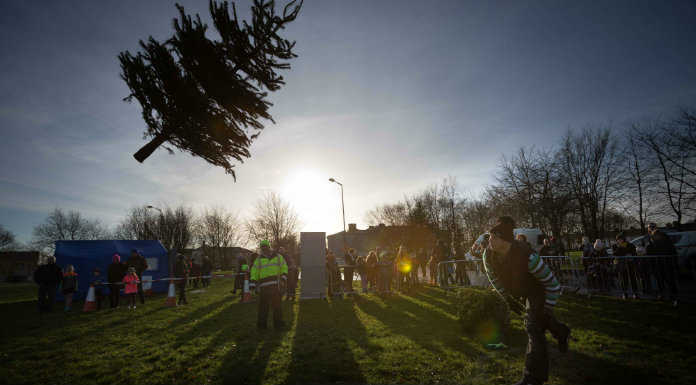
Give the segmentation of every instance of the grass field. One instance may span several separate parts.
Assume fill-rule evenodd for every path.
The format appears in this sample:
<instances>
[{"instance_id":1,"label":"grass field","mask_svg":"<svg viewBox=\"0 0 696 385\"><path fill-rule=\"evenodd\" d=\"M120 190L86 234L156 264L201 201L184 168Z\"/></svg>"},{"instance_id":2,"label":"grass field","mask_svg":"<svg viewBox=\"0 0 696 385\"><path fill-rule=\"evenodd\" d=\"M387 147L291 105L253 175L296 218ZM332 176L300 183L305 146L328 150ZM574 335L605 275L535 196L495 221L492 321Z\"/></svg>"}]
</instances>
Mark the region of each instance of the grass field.
<instances>
[{"instance_id":1,"label":"grass field","mask_svg":"<svg viewBox=\"0 0 696 385\"><path fill-rule=\"evenodd\" d=\"M255 327L257 304L240 304L229 295L232 279L219 278L205 293L188 294L191 305L163 309L164 295L151 296L143 307L81 314L78 310L65 315L59 308L49 314L36 313L34 301L36 286L27 284L0 284L0 383L24 384L29 383L81 384L144 383L203 384L216 383L431 383L510 384L518 381L523 367L526 340L521 317L513 316L513 330L501 338L508 350L487 350L476 337L460 333L452 303L453 295L434 288L425 288L415 294L382 299L371 295L332 301L312 300L284 303L284 317L289 328L283 332L269 330L258 332ZM551 384L655 384L696 383L696 332L696 307L692 305L672 306L666 303L630 302L598 297L571 296L562 296L556 315L573 327L574 340L568 353L560 356L554 342L550 342Z\"/></svg>"}]
</instances>

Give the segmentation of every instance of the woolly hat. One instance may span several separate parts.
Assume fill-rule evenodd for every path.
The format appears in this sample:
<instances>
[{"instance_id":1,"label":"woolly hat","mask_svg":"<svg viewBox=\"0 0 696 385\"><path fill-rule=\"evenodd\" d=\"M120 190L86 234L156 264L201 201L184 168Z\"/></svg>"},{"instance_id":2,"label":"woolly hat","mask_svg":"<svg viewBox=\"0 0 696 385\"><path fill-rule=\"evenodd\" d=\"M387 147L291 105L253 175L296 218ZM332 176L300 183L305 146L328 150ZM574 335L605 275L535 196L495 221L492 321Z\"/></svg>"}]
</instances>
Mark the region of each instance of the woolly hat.
<instances>
[{"instance_id":1,"label":"woolly hat","mask_svg":"<svg viewBox=\"0 0 696 385\"><path fill-rule=\"evenodd\" d=\"M489 233L494 235L508 242L513 242L514 236L513 231L515 227L515 222L511 217L507 216L503 216L499 219L498 223L489 230Z\"/></svg>"},{"instance_id":2,"label":"woolly hat","mask_svg":"<svg viewBox=\"0 0 696 385\"><path fill-rule=\"evenodd\" d=\"M121 260L120 256L118 254L114 254L112 258L112 262L115 263L119 263Z\"/></svg>"},{"instance_id":3,"label":"woolly hat","mask_svg":"<svg viewBox=\"0 0 696 385\"><path fill-rule=\"evenodd\" d=\"M618 241L620 239L627 240L626 233L624 232L620 232L622 233L617 234L615 239Z\"/></svg>"}]
</instances>

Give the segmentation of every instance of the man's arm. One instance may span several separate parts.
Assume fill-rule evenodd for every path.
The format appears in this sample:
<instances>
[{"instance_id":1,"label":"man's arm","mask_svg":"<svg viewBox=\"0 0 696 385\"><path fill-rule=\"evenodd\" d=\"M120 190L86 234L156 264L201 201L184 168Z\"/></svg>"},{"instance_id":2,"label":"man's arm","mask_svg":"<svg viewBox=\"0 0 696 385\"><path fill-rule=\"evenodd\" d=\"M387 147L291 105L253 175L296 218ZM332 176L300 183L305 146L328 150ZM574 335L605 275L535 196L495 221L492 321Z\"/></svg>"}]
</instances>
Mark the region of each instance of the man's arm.
<instances>
[{"instance_id":1,"label":"man's arm","mask_svg":"<svg viewBox=\"0 0 696 385\"><path fill-rule=\"evenodd\" d=\"M279 278L284 282L287 282L288 268L287 264L284 258L280 257L279 256L280 262L280 274Z\"/></svg>"},{"instance_id":2,"label":"man's arm","mask_svg":"<svg viewBox=\"0 0 696 385\"><path fill-rule=\"evenodd\" d=\"M528 271L539 281L544 285L545 291L545 309L552 310L556 303L560 292L560 286L558 281L551 271L538 254L532 253L529 258L528 267Z\"/></svg>"},{"instance_id":3,"label":"man's arm","mask_svg":"<svg viewBox=\"0 0 696 385\"><path fill-rule=\"evenodd\" d=\"M491 259L493 256L489 253L488 249L486 249L483 256L484 266L489 280L495 289L500 295L504 297L508 297L509 295L506 290L502 282L492 268Z\"/></svg>"},{"instance_id":4,"label":"man's arm","mask_svg":"<svg viewBox=\"0 0 696 385\"><path fill-rule=\"evenodd\" d=\"M256 287L257 281L259 280L260 276L260 259L262 258L258 257L254 262L251 268L251 272L250 276L249 285L250 288Z\"/></svg>"}]
</instances>

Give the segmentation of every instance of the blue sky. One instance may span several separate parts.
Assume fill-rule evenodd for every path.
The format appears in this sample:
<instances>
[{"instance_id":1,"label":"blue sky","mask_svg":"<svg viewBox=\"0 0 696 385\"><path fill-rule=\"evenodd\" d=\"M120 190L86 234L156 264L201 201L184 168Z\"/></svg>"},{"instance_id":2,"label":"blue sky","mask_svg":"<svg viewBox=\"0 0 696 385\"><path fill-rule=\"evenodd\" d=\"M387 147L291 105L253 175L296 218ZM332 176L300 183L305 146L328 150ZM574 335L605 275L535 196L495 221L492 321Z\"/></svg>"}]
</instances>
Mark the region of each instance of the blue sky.
<instances>
[{"instance_id":1,"label":"blue sky","mask_svg":"<svg viewBox=\"0 0 696 385\"><path fill-rule=\"evenodd\" d=\"M514 151L521 145L548 148L557 144L566 127L580 127L589 123L622 122L670 112L679 104L696 104L696 3L688 1L546 2L458 1L306 1L298 19L285 30L286 38L298 41L291 71L285 71L286 87L271 96L274 124L269 124L251 148L252 157L237 167L237 182L217 168L187 154L159 150L141 165L131 157L144 143L140 105L122 102L129 90L119 76L118 52L138 49L137 41L151 35L161 40L169 36L176 11L173 2L32 2L7 0L0 3L0 193L0 223L26 242L33 227L54 207L77 210L113 227L132 204L189 204L197 209L218 204L247 216L256 198L269 189L281 193L300 212L306 231L341 231L340 190L326 179L333 177L345 184L346 221L365 227L365 212L380 203L393 202L453 174L463 190L474 195L491 182L500 154ZM183 6L207 19L207 2L186 1ZM240 16L246 15L250 2L239 1Z\"/></svg>"}]
</instances>

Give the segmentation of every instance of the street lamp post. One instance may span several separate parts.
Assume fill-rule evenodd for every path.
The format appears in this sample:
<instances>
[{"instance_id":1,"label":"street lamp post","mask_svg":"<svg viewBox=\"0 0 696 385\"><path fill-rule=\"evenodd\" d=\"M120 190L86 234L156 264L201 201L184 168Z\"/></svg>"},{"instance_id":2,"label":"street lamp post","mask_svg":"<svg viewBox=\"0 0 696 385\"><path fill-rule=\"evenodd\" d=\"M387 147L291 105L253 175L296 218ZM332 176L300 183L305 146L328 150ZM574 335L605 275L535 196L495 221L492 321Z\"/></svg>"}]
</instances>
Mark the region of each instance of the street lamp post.
<instances>
[{"instance_id":1,"label":"street lamp post","mask_svg":"<svg viewBox=\"0 0 696 385\"><path fill-rule=\"evenodd\" d=\"M163 213L161 209L150 205L146 207L149 209L154 209L158 211L159 213L159 229L157 237L159 241L159 239L162 234L162 228L164 221L164 217ZM174 259L172 254L171 253L171 249L167 250L168 254L169 265L169 269L170 277L173 271L173 267ZM170 248L171 246L171 241L170 243Z\"/></svg>"},{"instance_id":2,"label":"street lamp post","mask_svg":"<svg viewBox=\"0 0 696 385\"><path fill-rule=\"evenodd\" d=\"M346 236L345 215L344 199L343 194L343 185L339 182L337 181L333 178L329 178L329 181L337 184L341 186L342 209L343 217L343 224L344 232L343 230L344 246L344 251L346 251L347 245Z\"/></svg>"},{"instance_id":3,"label":"street lamp post","mask_svg":"<svg viewBox=\"0 0 696 385\"><path fill-rule=\"evenodd\" d=\"M146 207L149 209L154 209L158 211L159 213L159 228L158 233L159 233L157 237L159 241L159 239L162 235L162 228L164 224L164 216L162 210L156 207L149 205ZM172 245L171 238L169 241L169 246L171 247Z\"/></svg>"}]
</instances>

